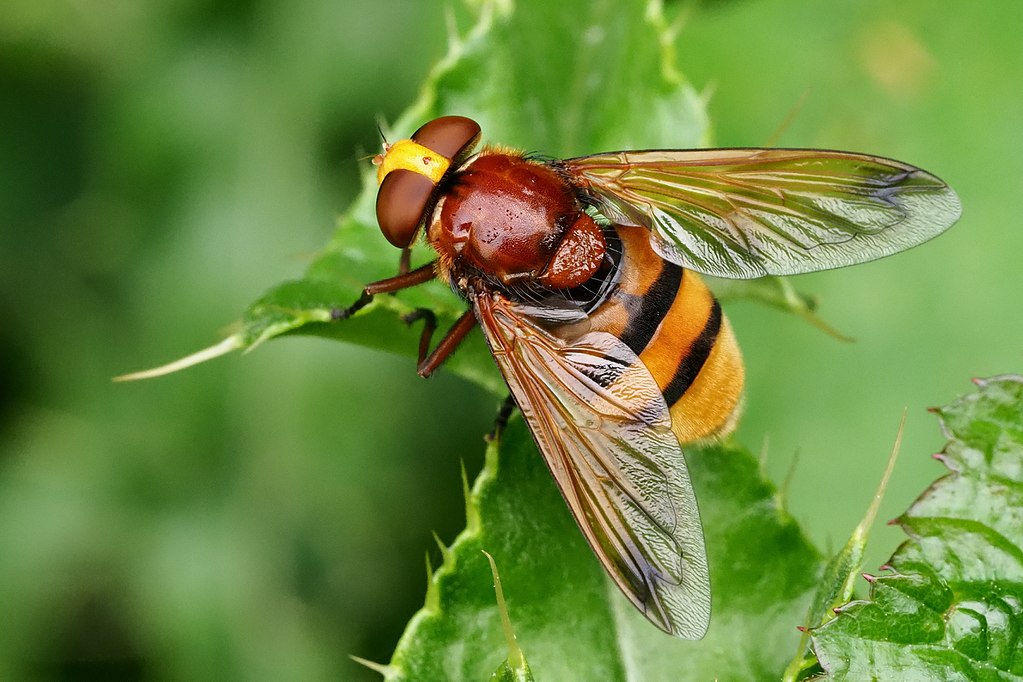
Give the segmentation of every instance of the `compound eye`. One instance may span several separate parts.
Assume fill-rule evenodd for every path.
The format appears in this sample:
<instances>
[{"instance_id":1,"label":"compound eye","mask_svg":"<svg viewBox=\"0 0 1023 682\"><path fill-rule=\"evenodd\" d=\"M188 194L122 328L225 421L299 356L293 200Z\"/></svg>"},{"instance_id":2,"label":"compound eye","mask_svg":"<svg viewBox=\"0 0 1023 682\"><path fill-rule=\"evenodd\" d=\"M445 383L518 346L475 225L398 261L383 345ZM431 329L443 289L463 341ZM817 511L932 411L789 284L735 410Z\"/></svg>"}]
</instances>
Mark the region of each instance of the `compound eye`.
<instances>
[{"instance_id":1,"label":"compound eye","mask_svg":"<svg viewBox=\"0 0 1023 682\"><path fill-rule=\"evenodd\" d=\"M470 118L460 116L445 116L430 121L423 125L413 134L411 139L418 143L451 160L456 160L470 151L475 145L479 138L481 130L480 125Z\"/></svg>"},{"instance_id":2,"label":"compound eye","mask_svg":"<svg viewBox=\"0 0 1023 682\"><path fill-rule=\"evenodd\" d=\"M469 153L479 139L480 127L474 120L459 116L447 116L435 119L421 126L409 141L400 141L388 147L379 164L378 173L380 180L376 206L378 223L384 235L391 244L399 248L407 248L413 241L438 183L452 162L456 162Z\"/></svg>"},{"instance_id":3,"label":"compound eye","mask_svg":"<svg viewBox=\"0 0 1023 682\"><path fill-rule=\"evenodd\" d=\"M383 234L393 246L404 249L411 245L416 235L417 229L423 219L427 205L435 188L435 184L427 177L412 171L401 169L397 169L388 173L379 187L376 205L377 220Z\"/></svg>"}]
</instances>

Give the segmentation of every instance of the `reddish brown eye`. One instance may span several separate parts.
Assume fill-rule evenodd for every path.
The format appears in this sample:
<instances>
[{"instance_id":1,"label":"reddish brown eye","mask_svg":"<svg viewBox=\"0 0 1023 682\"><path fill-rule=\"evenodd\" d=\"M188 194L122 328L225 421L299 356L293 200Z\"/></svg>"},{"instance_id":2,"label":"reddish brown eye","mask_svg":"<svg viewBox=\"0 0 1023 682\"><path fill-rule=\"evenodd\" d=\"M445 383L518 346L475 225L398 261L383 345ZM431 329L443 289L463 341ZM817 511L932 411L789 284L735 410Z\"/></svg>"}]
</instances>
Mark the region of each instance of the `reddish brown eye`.
<instances>
[{"instance_id":1,"label":"reddish brown eye","mask_svg":"<svg viewBox=\"0 0 1023 682\"><path fill-rule=\"evenodd\" d=\"M444 160L458 162L471 151L479 137L480 127L474 120L459 116L448 116L435 119L423 125L410 139L416 144L400 142L388 147L378 174L383 175L378 192L376 207L378 223L383 233L390 243L399 248L408 248L415 238L417 229L422 222L437 183L448 166ZM436 156L431 159L428 152L433 152ZM420 167L420 160L426 165Z\"/></svg>"},{"instance_id":2,"label":"reddish brown eye","mask_svg":"<svg viewBox=\"0 0 1023 682\"><path fill-rule=\"evenodd\" d=\"M376 205L377 220L381 230L389 242L396 247L404 249L412 244L435 186L429 178L412 171L401 169L396 169L387 174L379 188Z\"/></svg>"},{"instance_id":3,"label":"reddish brown eye","mask_svg":"<svg viewBox=\"0 0 1023 682\"><path fill-rule=\"evenodd\" d=\"M412 136L412 140L434 151L448 159L457 160L460 155L470 150L478 139L481 129L478 123L469 118L461 116L445 116L430 121L419 128Z\"/></svg>"}]
</instances>

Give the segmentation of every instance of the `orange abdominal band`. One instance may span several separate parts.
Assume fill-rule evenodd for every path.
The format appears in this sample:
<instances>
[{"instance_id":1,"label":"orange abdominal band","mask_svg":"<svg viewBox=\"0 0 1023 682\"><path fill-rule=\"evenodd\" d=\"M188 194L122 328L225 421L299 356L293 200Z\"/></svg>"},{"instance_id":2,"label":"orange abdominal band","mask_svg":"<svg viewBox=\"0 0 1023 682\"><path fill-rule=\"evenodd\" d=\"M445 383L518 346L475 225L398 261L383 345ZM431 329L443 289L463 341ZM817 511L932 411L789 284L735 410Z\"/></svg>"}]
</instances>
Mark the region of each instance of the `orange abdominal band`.
<instances>
[{"instance_id":1,"label":"orange abdominal band","mask_svg":"<svg viewBox=\"0 0 1023 682\"><path fill-rule=\"evenodd\" d=\"M393 170L408 170L427 177L435 184L439 183L450 164L450 160L428 148L411 140L407 139L398 141L388 147L377 169L378 184Z\"/></svg>"}]
</instances>

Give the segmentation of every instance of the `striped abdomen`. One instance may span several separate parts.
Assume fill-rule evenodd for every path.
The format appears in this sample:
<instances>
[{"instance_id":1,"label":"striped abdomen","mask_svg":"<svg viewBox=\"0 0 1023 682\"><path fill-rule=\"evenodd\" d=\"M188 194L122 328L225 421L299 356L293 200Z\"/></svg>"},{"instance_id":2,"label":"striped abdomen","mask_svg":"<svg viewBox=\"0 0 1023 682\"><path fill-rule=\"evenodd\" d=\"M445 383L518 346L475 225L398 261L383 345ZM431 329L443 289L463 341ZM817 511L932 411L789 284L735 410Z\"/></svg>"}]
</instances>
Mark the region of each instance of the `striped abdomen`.
<instances>
[{"instance_id":1,"label":"striped abdomen","mask_svg":"<svg viewBox=\"0 0 1023 682\"><path fill-rule=\"evenodd\" d=\"M615 226L622 245L618 283L610 296L589 313L590 329L607 331L624 341L640 358L654 377L670 409L673 429L682 443L724 436L734 428L740 408L744 377L741 355L732 330L717 301L697 274L660 258L649 245L649 231L644 228Z\"/></svg>"}]
</instances>

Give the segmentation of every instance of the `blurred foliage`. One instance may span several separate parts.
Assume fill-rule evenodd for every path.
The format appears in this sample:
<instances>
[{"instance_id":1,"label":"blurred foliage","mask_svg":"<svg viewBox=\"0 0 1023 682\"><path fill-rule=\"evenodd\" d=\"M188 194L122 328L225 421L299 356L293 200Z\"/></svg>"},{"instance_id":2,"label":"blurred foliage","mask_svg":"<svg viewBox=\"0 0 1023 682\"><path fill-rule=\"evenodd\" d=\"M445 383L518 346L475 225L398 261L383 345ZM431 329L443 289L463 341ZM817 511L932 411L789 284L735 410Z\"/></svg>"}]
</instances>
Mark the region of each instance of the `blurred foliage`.
<instances>
[{"instance_id":1,"label":"blurred foliage","mask_svg":"<svg viewBox=\"0 0 1023 682\"><path fill-rule=\"evenodd\" d=\"M382 0L367 6L312 0L287 3L192 0L91 4L8 0L0 17L0 345L0 562L0 677L136 676L376 679L346 655L386 661L409 615L423 603L422 552L435 552L431 530L448 540L464 525L458 461L476 471L497 401L445 373L421 383L407 360L318 340L294 339L153 383L111 386L108 378L208 344L214 330L266 286L300 273L357 191L360 158L377 149L376 117L395 120L446 47L444 3ZM741 302L728 309L748 359L749 390L740 439L753 447L770 437L768 471L780 479L796 449L803 453L788 494L792 509L822 544L844 538L862 514L902 407L911 406L904 449L911 452L940 446L918 408L958 393L964 377L1008 372L1020 363L1019 258L1023 244L1014 202L1023 172L1023 92L1011 86L1023 76L1017 33L1023 6L1012 0L935 8L929 1L835 3L743 1L692 4L677 41L678 61L690 82L709 91L717 144L765 144L802 99L777 144L850 148L905 159L942 175L964 199L964 219L947 236L898 258L798 279L798 287L818 293L823 317L858 343L839 344L797 320ZM934 471L907 458L896 473L882 517L904 507ZM876 547L891 546L897 530L878 529ZM626 103L631 93L618 90L603 96ZM455 23L465 29L465 11L455 4Z\"/></svg>"}]
</instances>

